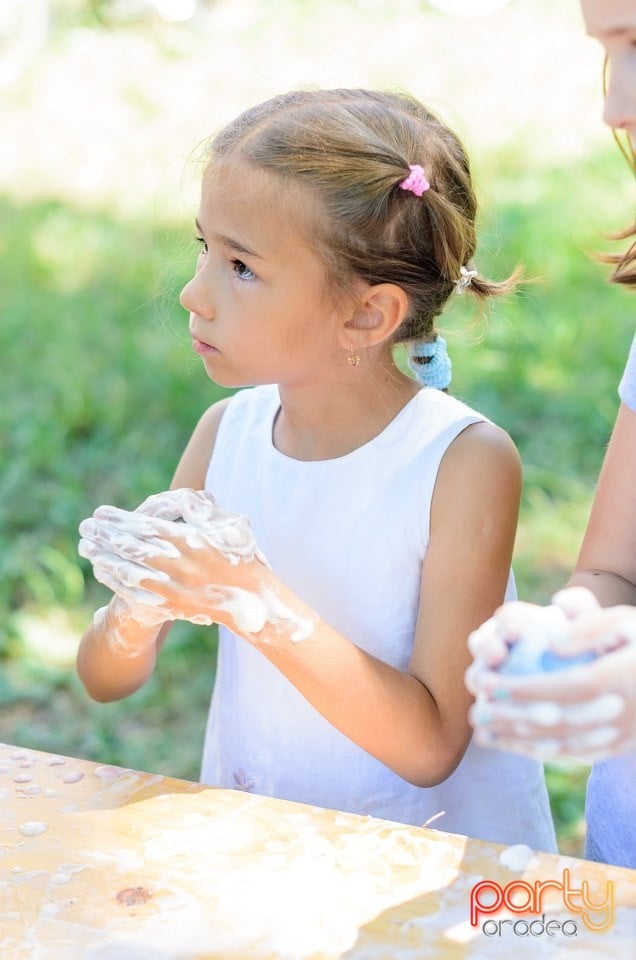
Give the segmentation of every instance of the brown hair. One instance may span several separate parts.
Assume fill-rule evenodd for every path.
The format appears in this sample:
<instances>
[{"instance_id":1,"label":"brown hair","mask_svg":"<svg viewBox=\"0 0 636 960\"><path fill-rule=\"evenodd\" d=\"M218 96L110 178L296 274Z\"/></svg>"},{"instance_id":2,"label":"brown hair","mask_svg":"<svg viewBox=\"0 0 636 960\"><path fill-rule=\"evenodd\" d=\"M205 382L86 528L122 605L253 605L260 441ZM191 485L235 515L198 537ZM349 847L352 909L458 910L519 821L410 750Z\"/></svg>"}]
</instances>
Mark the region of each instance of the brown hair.
<instances>
[{"instance_id":1,"label":"brown hair","mask_svg":"<svg viewBox=\"0 0 636 960\"><path fill-rule=\"evenodd\" d=\"M629 286L636 286L636 223L630 227L612 236L614 240L630 239L631 243L623 254L599 254L599 259L603 262L614 265L614 270L610 278L612 282Z\"/></svg>"},{"instance_id":2,"label":"brown hair","mask_svg":"<svg viewBox=\"0 0 636 960\"><path fill-rule=\"evenodd\" d=\"M210 163L247 162L273 174L294 201L293 184L309 186L318 202L308 235L326 263L331 279L344 292L356 278L374 284L386 282L400 286L409 297L409 314L397 332L395 342L433 338L434 322L459 279L461 266L470 266L476 247L475 220L477 209L466 152L455 134L419 102L407 94L356 89L319 90L284 93L243 113L212 139ZM468 290L483 299L513 290L517 275L497 283L476 275ZM422 165L431 188L420 197L399 188L412 163Z\"/></svg>"},{"instance_id":3,"label":"brown hair","mask_svg":"<svg viewBox=\"0 0 636 960\"><path fill-rule=\"evenodd\" d=\"M636 287L636 220L629 227L615 234L611 238L617 240L632 240L626 251L621 254L599 254L599 259L603 262L614 265L614 270L610 278L612 282ZM626 144L622 142L617 131L613 130L614 138L632 173L636 177L636 157L632 143L628 136ZM603 70L603 95L607 97L607 86L609 66L609 59L606 55Z\"/></svg>"},{"instance_id":4,"label":"brown hair","mask_svg":"<svg viewBox=\"0 0 636 960\"><path fill-rule=\"evenodd\" d=\"M623 253L613 254L600 254L598 259L615 267L610 278L612 282L629 286L636 286L636 222L633 222L629 227L617 233L611 235L611 239L618 240L631 240L630 244ZM636 159L633 148L629 139L626 145L622 143L616 131L613 131L615 139L632 172L636 175Z\"/></svg>"}]
</instances>

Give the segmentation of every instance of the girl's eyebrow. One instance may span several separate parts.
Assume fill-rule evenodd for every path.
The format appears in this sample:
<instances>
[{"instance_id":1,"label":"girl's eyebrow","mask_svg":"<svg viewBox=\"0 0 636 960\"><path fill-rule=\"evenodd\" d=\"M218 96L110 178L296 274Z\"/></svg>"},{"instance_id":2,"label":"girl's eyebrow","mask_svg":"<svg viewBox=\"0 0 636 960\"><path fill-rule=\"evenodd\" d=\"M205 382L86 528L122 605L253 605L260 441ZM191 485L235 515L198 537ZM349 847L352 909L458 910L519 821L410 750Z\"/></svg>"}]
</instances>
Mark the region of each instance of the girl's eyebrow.
<instances>
[{"instance_id":1,"label":"girl's eyebrow","mask_svg":"<svg viewBox=\"0 0 636 960\"><path fill-rule=\"evenodd\" d=\"M238 253L262 259L261 255L255 251L247 247L239 241L221 234L216 234L215 239L222 244L230 248ZM204 232L197 217L195 220L195 225L198 230L203 236Z\"/></svg>"},{"instance_id":2,"label":"girl's eyebrow","mask_svg":"<svg viewBox=\"0 0 636 960\"><path fill-rule=\"evenodd\" d=\"M215 238L221 243L238 253L261 259L261 255L255 251L247 247L240 242L232 238L217 234Z\"/></svg>"}]
</instances>

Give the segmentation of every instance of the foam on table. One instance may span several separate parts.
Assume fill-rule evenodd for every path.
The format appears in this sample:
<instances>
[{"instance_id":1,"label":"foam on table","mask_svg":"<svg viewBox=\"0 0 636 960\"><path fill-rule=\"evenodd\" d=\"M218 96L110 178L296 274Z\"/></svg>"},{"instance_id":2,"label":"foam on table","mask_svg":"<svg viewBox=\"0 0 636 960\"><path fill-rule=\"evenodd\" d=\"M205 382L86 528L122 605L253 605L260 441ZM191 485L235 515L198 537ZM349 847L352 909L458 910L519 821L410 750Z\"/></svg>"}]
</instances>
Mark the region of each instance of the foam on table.
<instances>
[{"instance_id":1,"label":"foam on table","mask_svg":"<svg viewBox=\"0 0 636 960\"><path fill-rule=\"evenodd\" d=\"M467 921L470 889L485 877L504 884L519 875L530 881L555 877L563 865L593 882L616 877L618 907L615 927L601 937L582 930L576 942L567 942L568 956L586 957L585 946L606 944L614 960L632 958L636 931L636 873L537 853L521 863L516 851L439 832L179 781L0 745L1 832L0 881L0 957L4 960L264 960L369 960L373 958L451 960L511 955L509 942L497 945ZM547 897L546 914L563 916L563 904ZM16 783L26 771L33 779Z\"/></svg>"}]
</instances>

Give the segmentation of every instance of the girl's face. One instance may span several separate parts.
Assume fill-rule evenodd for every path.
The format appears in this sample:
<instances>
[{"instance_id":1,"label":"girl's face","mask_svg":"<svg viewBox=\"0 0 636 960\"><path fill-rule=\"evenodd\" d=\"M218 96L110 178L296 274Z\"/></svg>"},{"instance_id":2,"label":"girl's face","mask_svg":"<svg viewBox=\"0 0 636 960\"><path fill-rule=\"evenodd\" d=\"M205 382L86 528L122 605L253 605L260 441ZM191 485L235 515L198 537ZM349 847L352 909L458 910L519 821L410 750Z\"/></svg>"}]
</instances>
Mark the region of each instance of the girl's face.
<instances>
[{"instance_id":1,"label":"girl's face","mask_svg":"<svg viewBox=\"0 0 636 960\"><path fill-rule=\"evenodd\" d=\"M604 112L605 123L618 130L624 129L630 137L632 145L636 147L636 0L581 0L582 11L588 33L598 39L605 48L609 61L609 80Z\"/></svg>"},{"instance_id":2,"label":"girl's face","mask_svg":"<svg viewBox=\"0 0 636 960\"><path fill-rule=\"evenodd\" d=\"M195 351L200 354L210 378L222 386L232 387L271 383L283 385L308 385L332 376L343 355L338 340L338 314L326 296L328 281L325 267L276 200L276 194L264 173L240 167L231 169L210 167L204 177L197 227L201 244L195 275L183 289L180 302L190 315L189 327Z\"/></svg>"}]
</instances>

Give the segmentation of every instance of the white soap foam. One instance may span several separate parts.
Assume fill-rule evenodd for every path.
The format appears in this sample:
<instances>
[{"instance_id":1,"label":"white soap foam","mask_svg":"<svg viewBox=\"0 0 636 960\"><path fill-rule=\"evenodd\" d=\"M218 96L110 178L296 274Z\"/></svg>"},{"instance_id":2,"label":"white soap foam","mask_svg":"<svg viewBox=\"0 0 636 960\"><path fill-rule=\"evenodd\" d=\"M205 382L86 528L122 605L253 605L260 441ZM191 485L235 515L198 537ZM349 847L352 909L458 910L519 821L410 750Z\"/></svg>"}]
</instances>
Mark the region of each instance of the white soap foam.
<instances>
[{"instance_id":1,"label":"white soap foam","mask_svg":"<svg viewBox=\"0 0 636 960\"><path fill-rule=\"evenodd\" d=\"M502 866L510 870L517 871L523 871L528 868L535 856L534 852L531 848L524 844L517 844L508 847L502 851L499 857L499 861Z\"/></svg>"},{"instance_id":2,"label":"white soap foam","mask_svg":"<svg viewBox=\"0 0 636 960\"><path fill-rule=\"evenodd\" d=\"M37 836L45 832L48 828L48 824L41 821L28 821L21 824L18 828L19 832L24 836Z\"/></svg>"}]
</instances>

